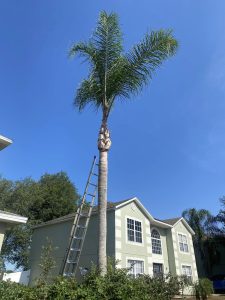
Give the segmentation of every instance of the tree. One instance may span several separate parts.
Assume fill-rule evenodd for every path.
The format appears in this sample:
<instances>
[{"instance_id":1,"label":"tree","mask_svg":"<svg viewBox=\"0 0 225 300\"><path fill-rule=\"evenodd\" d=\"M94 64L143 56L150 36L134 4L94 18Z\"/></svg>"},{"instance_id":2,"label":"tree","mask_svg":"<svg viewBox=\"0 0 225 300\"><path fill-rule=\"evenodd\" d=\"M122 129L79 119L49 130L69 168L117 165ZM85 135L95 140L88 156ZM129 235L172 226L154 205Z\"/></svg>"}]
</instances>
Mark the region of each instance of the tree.
<instances>
[{"instance_id":1,"label":"tree","mask_svg":"<svg viewBox=\"0 0 225 300\"><path fill-rule=\"evenodd\" d=\"M224 196L219 199L222 207L222 209L220 209L219 213L216 217L216 220L221 223L222 227L221 225L221 232L224 236L225 230L225 196Z\"/></svg>"},{"instance_id":2,"label":"tree","mask_svg":"<svg viewBox=\"0 0 225 300\"><path fill-rule=\"evenodd\" d=\"M201 241L204 237L211 235L211 234L213 230L214 219L210 212L208 210L202 209L196 210L198 209L192 208L184 211L183 210L182 216L183 216L194 231L195 232L194 239L197 242Z\"/></svg>"},{"instance_id":3,"label":"tree","mask_svg":"<svg viewBox=\"0 0 225 300\"><path fill-rule=\"evenodd\" d=\"M196 255L200 258L204 268L207 273L209 274L211 270L212 265L217 262L219 258L217 248L216 242L217 238L216 235L218 231L216 219L212 215L208 210L191 208L183 211L182 215L186 220L193 230L194 230L195 234L193 237L194 246ZM197 259L198 270L201 271L200 263Z\"/></svg>"},{"instance_id":4,"label":"tree","mask_svg":"<svg viewBox=\"0 0 225 300\"><path fill-rule=\"evenodd\" d=\"M45 174L37 181L30 178L13 182L5 179L0 179L0 209L19 214L28 217L28 223L22 225L13 227L7 231L3 245L2 252L3 258L9 262L15 264L17 268L21 267L24 269L28 269L28 264L29 250L33 225L51 220L70 213L76 209L76 204L80 197L75 187L65 172L60 172L55 174Z\"/></svg>"},{"instance_id":5,"label":"tree","mask_svg":"<svg viewBox=\"0 0 225 300\"><path fill-rule=\"evenodd\" d=\"M99 219L99 236L98 265L103 275L106 271L106 238L107 230L106 226L107 192L108 166L108 152L111 145L110 134L108 128L108 119L111 111L116 99L125 100L138 93L146 85L156 69L161 65L164 60L175 54L178 45L170 30L165 30L153 31L146 34L141 42L135 45L131 51L125 54L123 53L122 37L117 15L113 13L108 14L103 11L100 14L96 29L92 37L86 42L75 43L71 49L69 55L73 57L79 54L89 63L89 74L88 78L83 80L76 93L74 104L81 112L87 104L91 104L96 108L102 110L102 120L98 138L99 160L98 195Z\"/></svg>"}]
</instances>

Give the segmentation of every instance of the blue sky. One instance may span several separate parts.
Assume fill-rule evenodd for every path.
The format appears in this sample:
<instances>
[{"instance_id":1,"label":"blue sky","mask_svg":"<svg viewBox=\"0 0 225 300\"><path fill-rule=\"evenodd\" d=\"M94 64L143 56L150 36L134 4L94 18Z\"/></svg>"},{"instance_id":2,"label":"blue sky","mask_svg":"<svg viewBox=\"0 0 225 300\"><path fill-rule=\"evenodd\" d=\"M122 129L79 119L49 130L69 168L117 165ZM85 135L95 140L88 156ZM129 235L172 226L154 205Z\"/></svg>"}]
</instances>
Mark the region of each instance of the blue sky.
<instances>
[{"instance_id":1,"label":"blue sky","mask_svg":"<svg viewBox=\"0 0 225 300\"><path fill-rule=\"evenodd\" d=\"M95 1L49 0L29 1L4 0L0 1L0 100L1 106L0 133L14 140L14 144L0 153L0 173L8 179L21 179L29 175L36 179L46 172L52 173L65 170L82 194L92 158L97 152L96 143L98 130L100 123L100 115L89 109L80 114L73 108L72 103L76 88L87 73L87 66L79 60L69 60L66 55L72 43L89 38L95 26L100 10L113 11L119 14L124 37L124 45L125 51L139 41L147 30L165 28L172 28L180 44L179 50L176 56L167 62L158 70L150 84L138 97L122 103L118 102L112 113L109 124L112 136L112 148L109 154L109 200L114 201L137 196L155 217L166 218L180 215L183 210L190 207L205 208L215 213L220 209L218 198L225 194L225 38L224 1L191 0L150 0L136 1L120 0Z\"/></svg>"}]
</instances>

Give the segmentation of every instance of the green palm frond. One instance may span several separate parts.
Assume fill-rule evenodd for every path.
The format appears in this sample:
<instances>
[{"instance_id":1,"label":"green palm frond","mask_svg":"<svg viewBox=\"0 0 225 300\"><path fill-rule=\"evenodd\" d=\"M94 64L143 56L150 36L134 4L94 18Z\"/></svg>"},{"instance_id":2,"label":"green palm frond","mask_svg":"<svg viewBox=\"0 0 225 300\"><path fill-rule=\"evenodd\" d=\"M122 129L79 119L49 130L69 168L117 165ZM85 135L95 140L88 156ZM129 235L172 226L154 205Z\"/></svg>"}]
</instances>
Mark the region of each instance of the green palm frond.
<instances>
[{"instance_id":1,"label":"green palm frond","mask_svg":"<svg viewBox=\"0 0 225 300\"><path fill-rule=\"evenodd\" d=\"M127 61L126 71L127 77L125 83L125 88L134 92L138 92L142 87L148 83L149 79L151 79L153 74L158 67L162 64L164 60L174 55L176 51L178 45L172 34L172 31L165 31L162 30L158 31L154 31L149 34L146 34L143 40L138 44L126 55Z\"/></svg>"},{"instance_id":2,"label":"green palm frond","mask_svg":"<svg viewBox=\"0 0 225 300\"><path fill-rule=\"evenodd\" d=\"M165 30L154 31L145 35L144 39L138 44L127 54L123 54L122 40L122 36L117 15L113 13L109 14L101 11L95 32L89 41L85 43L81 42L73 45L68 55L72 57L79 55L85 58L90 64L90 71L88 79L83 81L77 91L74 103L81 111L88 103L94 104L97 108L101 107L103 111L103 115L107 118L116 98L130 98L132 94L138 93L148 82L157 68L162 64L164 60L175 54L177 47L177 42L173 36L171 31Z\"/></svg>"}]
</instances>

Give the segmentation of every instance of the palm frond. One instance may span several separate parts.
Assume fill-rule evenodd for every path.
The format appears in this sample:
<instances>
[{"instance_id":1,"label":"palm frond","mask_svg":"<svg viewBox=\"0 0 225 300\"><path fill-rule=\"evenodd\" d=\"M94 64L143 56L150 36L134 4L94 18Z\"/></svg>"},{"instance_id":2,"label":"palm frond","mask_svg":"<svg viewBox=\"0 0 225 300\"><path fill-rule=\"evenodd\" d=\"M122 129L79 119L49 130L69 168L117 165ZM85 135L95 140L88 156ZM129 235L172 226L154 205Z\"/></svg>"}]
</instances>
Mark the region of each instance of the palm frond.
<instances>
[{"instance_id":1,"label":"palm frond","mask_svg":"<svg viewBox=\"0 0 225 300\"><path fill-rule=\"evenodd\" d=\"M82 111L87 104L94 104L97 108L101 106L101 102L100 100L101 98L100 93L101 95L101 90L93 77L91 77L88 79L83 80L78 89L77 90L76 95L74 101L74 105L80 110L78 111Z\"/></svg>"},{"instance_id":2,"label":"palm frond","mask_svg":"<svg viewBox=\"0 0 225 300\"><path fill-rule=\"evenodd\" d=\"M103 69L105 73L113 66L115 60L120 56L122 49L122 42L121 33L119 25L118 16L114 13L108 14L104 11L100 13L100 15L96 30L94 33L92 41L97 51L100 55L99 58L101 61Z\"/></svg>"},{"instance_id":3,"label":"palm frond","mask_svg":"<svg viewBox=\"0 0 225 300\"><path fill-rule=\"evenodd\" d=\"M147 84L149 79L151 79L154 72L164 61L175 54L178 46L177 40L173 37L171 30L161 30L159 31L154 31L149 34L146 34L143 40L132 49L126 56L128 62L126 67L127 69L127 79L125 82L125 88L131 90L131 92L136 92L140 90L143 86Z\"/></svg>"},{"instance_id":4,"label":"palm frond","mask_svg":"<svg viewBox=\"0 0 225 300\"><path fill-rule=\"evenodd\" d=\"M109 14L103 11L100 14L96 29L92 36L87 43L81 42L73 45L68 55L72 57L79 55L90 63L90 71L88 79L83 81L77 92L74 103L79 109L83 109L86 104L92 102L97 108L101 106L103 113L108 116L116 98L129 98L134 94L138 93L147 82L151 79L154 72L162 63L166 59L175 54L177 47L177 42L173 36L171 31L167 30L154 31L145 35L144 39L139 43L127 54L123 54L122 41L122 36L117 15L113 13Z\"/></svg>"}]
</instances>

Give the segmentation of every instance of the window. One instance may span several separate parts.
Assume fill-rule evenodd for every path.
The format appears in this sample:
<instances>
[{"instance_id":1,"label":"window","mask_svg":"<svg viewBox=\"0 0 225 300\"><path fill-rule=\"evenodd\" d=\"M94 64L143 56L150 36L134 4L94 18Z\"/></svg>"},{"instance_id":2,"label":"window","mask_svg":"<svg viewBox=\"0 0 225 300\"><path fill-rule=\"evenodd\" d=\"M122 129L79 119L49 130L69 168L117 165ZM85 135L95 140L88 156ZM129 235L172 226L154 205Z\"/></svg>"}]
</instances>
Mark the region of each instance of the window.
<instances>
[{"instance_id":1,"label":"window","mask_svg":"<svg viewBox=\"0 0 225 300\"><path fill-rule=\"evenodd\" d=\"M157 263L153 263L153 276L155 277L159 277L163 275L163 264Z\"/></svg>"},{"instance_id":2,"label":"window","mask_svg":"<svg viewBox=\"0 0 225 300\"><path fill-rule=\"evenodd\" d=\"M179 248L181 252L185 252L188 253L189 251L188 249L187 236L183 234L178 234L179 246Z\"/></svg>"},{"instance_id":3,"label":"window","mask_svg":"<svg viewBox=\"0 0 225 300\"><path fill-rule=\"evenodd\" d=\"M192 279L192 271L191 266L183 265L182 266L182 275L188 276L187 277L190 281L191 283Z\"/></svg>"},{"instance_id":4,"label":"window","mask_svg":"<svg viewBox=\"0 0 225 300\"><path fill-rule=\"evenodd\" d=\"M142 243L142 231L141 222L139 221L134 220L129 218L127 218L127 227L128 241L136 242L138 243Z\"/></svg>"},{"instance_id":5,"label":"window","mask_svg":"<svg viewBox=\"0 0 225 300\"><path fill-rule=\"evenodd\" d=\"M152 253L157 254L162 254L161 240L159 232L157 230L153 229L151 233L152 243Z\"/></svg>"},{"instance_id":6,"label":"window","mask_svg":"<svg viewBox=\"0 0 225 300\"><path fill-rule=\"evenodd\" d=\"M128 268L130 268L129 273L131 275L134 277L138 277L137 276L144 273L144 261L138 260L130 260L129 258L128 263Z\"/></svg>"}]
</instances>

